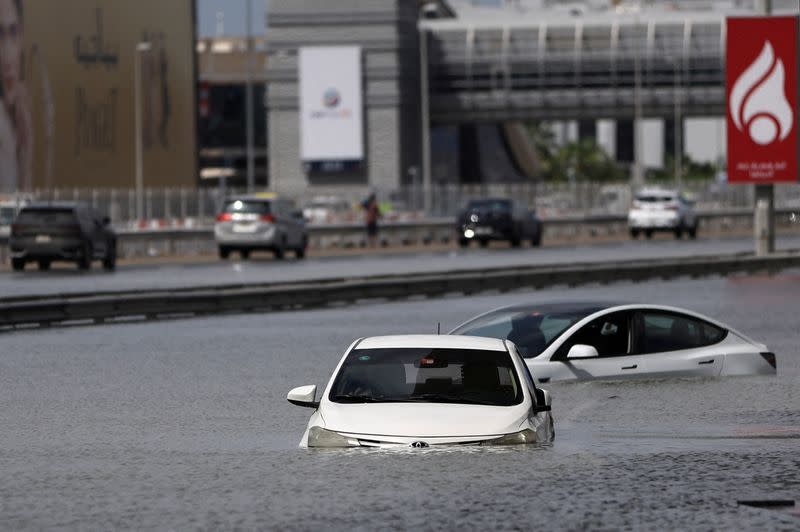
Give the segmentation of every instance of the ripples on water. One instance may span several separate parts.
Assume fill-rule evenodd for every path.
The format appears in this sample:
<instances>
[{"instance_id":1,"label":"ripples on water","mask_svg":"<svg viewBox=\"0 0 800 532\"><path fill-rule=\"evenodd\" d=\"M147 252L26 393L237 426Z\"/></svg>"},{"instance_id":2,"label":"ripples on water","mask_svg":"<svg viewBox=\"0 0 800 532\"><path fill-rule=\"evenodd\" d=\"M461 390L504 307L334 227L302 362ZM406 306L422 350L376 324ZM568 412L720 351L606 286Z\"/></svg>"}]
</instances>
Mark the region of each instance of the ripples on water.
<instances>
[{"instance_id":1,"label":"ripples on water","mask_svg":"<svg viewBox=\"0 0 800 532\"><path fill-rule=\"evenodd\" d=\"M324 529L735 529L798 529L800 517L790 512L738 506L741 499L800 499L800 359L797 344L798 279L787 276L617 285L596 288L386 304L313 311L15 333L0 337L0 472L0 528L149 529L225 528ZM770 346L778 355L779 377L597 383L554 383L547 386L553 394L556 440L552 445L497 448L302 450L296 447L311 412L285 402L287 389L304 384L324 385L343 349L358 335L433 331L439 321L445 330L485 309L536 298L651 300L686 307L715 316Z\"/></svg>"}]
</instances>

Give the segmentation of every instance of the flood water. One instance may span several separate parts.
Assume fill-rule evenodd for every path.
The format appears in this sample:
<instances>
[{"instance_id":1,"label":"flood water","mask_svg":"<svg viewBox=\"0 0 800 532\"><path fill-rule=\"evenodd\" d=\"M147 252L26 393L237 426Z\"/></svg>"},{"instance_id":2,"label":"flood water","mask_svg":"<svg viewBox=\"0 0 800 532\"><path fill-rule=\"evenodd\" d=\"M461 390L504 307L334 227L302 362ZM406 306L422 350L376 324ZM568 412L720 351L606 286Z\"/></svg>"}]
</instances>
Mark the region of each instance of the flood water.
<instances>
[{"instance_id":1,"label":"flood water","mask_svg":"<svg viewBox=\"0 0 800 532\"><path fill-rule=\"evenodd\" d=\"M0 335L0 529L232 529L698 529L800 529L800 506L766 509L737 505L739 499L800 500L800 273L616 285L394 303L373 303L320 310L14 332ZM358 336L381 334L447 330L477 313L508 303L587 299L655 302L680 306L713 316L765 343L778 355L778 376L627 382L550 383L557 437L552 445L502 448L314 451L296 448L311 411L287 404L284 394L295 385L325 384L344 349Z\"/></svg>"}]
</instances>

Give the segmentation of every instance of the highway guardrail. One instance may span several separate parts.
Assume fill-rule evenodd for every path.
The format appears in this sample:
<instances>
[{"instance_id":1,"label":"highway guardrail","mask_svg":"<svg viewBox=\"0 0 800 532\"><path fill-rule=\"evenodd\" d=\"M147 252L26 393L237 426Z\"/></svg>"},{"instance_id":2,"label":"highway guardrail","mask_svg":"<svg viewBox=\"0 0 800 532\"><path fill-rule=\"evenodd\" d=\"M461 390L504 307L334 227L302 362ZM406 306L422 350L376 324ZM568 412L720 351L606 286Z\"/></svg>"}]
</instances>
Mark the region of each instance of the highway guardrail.
<instances>
[{"instance_id":1,"label":"highway guardrail","mask_svg":"<svg viewBox=\"0 0 800 532\"><path fill-rule=\"evenodd\" d=\"M393 300L419 296L432 297L454 294L467 295L488 291L514 291L524 289L540 289L559 285L574 286L597 283L721 275L745 272L770 271L800 267L800 252L794 251L759 257L748 254L651 260L615 261L579 264L494 268L478 270L456 270L426 274L398 274L351 278L335 278L302 282L254 284L236 284L207 287L14 297L0 299L0 329L37 326L101 323L105 322L186 317L202 315L300 309L346 304L368 300Z\"/></svg>"}]
</instances>

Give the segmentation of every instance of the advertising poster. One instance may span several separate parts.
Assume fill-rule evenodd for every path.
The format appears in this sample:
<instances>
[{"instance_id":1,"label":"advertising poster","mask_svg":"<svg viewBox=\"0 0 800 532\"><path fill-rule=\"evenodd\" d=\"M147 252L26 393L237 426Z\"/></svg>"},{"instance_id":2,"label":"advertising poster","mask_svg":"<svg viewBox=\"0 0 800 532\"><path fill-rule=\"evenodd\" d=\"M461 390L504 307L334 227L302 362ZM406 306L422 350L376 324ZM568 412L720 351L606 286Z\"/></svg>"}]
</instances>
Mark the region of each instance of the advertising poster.
<instances>
[{"instance_id":1,"label":"advertising poster","mask_svg":"<svg viewBox=\"0 0 800 532\"><path fill-rule=\"evenodd\" d=\"M0 97L0 194L46 188L96 187L133 188L135 175L134 62L140 60L145 187L190 186L196 184L194 9L192 0L138 0L134 2L107 0L0 0ZM147 42L145 51L137 52L138 44Z\"/></svg>"},{"instance_id":2,"label":"advertising poster","mask_svg":"<svg viewBox=\"0 0 800 532\"><path fill-rule=\"evenodd\" d=\"M362 94L361 48L357 46L333 46L329 47L304 47L299 50L300 110L300 150L303 167L308 172L336 172L350 170L361 165L364 158Z\"/></svg>"},{"instance_id":3,"label":"advertising poster","mask_svg":"<svg viewBox=\"0 0 800 532\"><path fill-rule=\"evenodd\" d=\"M798 17L753 17L749 18L731 18L727 19L726 71L728 180L733 183L773 183L798 181L798 161L797 106L798 98L797 47Z\"/></svg>"}]
</instances>

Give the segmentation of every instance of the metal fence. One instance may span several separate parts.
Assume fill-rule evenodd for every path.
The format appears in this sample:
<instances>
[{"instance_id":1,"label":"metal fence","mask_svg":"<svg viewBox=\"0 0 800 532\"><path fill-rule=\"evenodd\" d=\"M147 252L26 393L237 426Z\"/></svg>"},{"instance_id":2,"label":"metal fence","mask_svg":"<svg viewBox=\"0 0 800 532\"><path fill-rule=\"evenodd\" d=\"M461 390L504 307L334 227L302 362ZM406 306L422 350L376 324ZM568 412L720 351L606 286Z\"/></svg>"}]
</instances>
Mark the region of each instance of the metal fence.
<instances>
[{"instance_id":1,"label":"metal fence","mask_svg":"<svg viewBox=\"0 0 800 532\"><path fill-rule=\"evenodd\" d=\"M409 186L394 190L360 188L326 189L323 194L319 189L311 189L293 198L299 208L314 204L324 206L326 201L339 206L326 218L315 222L351 222L361 220L360 203L368 193L375 191L387 221L454 216L471 198L490 197L512 198L536 209L542 217L603 214L617 215L627 213L635 190L628 184L576 183L547 183L448 185L434 186L431 190L431 212L422 212L426 190L419 186ZM144 195L144 217L137 221L135 191L131 189L62 189L42 190L20 197L18 201L39 200L69 200L86 202L110 217L116 226L133 228L182 227L197 227L211 224L226 195L244 192L236 189L204 188L195 189L182 188L178 189L146 189ZM722 209L751 207L754 203L753 187L705 181L690 181L682 189L700 210L711 211ZM776 185L776 208L800 208L800 188L796 185Z\"/></svg>"}]
</instances>

